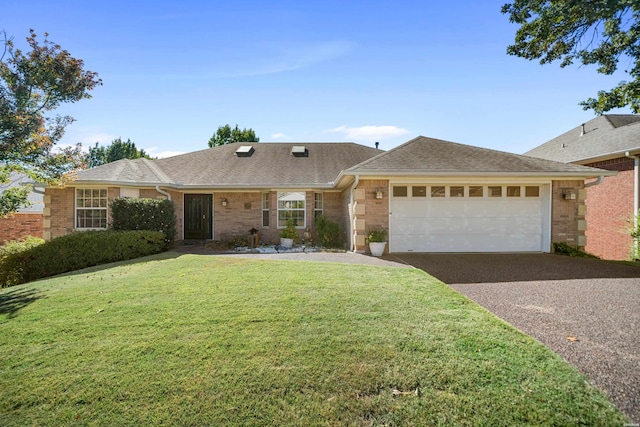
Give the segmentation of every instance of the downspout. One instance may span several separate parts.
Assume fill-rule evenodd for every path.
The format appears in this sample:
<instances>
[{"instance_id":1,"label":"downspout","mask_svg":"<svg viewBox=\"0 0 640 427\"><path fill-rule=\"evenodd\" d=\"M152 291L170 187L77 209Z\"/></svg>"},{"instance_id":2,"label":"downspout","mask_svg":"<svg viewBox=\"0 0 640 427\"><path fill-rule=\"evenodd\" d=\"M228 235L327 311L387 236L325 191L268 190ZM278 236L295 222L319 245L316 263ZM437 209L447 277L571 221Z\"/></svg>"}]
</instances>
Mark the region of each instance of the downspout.
<instances>
[{"instance_id":1,"label":"downspout","mask_svg":"<svg viewBox=\"0 0 640 427\"><path fill-rule=\"evenodd\" d=\"M630 152L626 152L625 155L627 157L634 160L634 212L633 216L634 220L634 229L637 229L638 225L638 212L640 207L639 204L639 183L640 161L640 157L637 155L631 155ZM638 241L635 245L637 246Z\"/></svg>"},{"instance_id":2,"label":"downspout","mask_svg":"<svg viewBox=\"0 0 640 427\"><path fill-rule=\"evenodd\" d=\"M159 185L156 185L155 188L157 192L166 196L170 202L172 199L170 193L167 192L161 189Z\"/></svg>"},{"instance_id":3,"label":"downspout","mask_svg":"<svg viewBox=\"0 0 640 427\"><path fill-rule=\"evenodd\" d=\"M604 176L600 175L595 181L587 183L585 183L584 187L585 189L593 186L598 185L602 183L604 179Z\"/></svg>"},{"instance_id":4,"label":"downspout","mask_svg":"<svg viewBox=\"0 0 640 427\"><path fill-rule=\"evenodd\" d=\"M354 218L355 214L354 201L354 192L359 182L359 175L355 175L355 180L351 188L350 195L350 209L349 228L350 244L352 252L356 252L355 244L354 227Z\"/></svg>"}]
</instances>

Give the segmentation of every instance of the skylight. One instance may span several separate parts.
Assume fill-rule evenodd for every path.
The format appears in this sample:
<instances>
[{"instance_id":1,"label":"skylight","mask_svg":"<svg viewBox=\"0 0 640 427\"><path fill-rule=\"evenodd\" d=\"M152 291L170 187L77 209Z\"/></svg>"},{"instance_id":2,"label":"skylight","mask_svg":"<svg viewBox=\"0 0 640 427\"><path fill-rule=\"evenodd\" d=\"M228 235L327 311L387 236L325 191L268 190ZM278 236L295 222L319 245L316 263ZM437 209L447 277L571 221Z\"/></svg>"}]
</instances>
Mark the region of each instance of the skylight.
<instances>
[{"instance_id":1,"label":"skylight","mask_svg":"<svg viewBox=\"0 0 640 427\"><path fill-rule=\"evenodd\" d=\"M247 145L243 145L238 148L235 152L237 157L249 157L253 154L255 150L254 150L253 146Z\"/></svg>"},{"instance_id":2,"label":"skylight","mask_svg":"<svg viewBox=\"0 0 640 427\"><path fill-rule=\"evenodd\" d=\"M291 152L293 156L298 157L308 157L308 152L305 146L292 146Z\"/></svg>"}]
</instances>

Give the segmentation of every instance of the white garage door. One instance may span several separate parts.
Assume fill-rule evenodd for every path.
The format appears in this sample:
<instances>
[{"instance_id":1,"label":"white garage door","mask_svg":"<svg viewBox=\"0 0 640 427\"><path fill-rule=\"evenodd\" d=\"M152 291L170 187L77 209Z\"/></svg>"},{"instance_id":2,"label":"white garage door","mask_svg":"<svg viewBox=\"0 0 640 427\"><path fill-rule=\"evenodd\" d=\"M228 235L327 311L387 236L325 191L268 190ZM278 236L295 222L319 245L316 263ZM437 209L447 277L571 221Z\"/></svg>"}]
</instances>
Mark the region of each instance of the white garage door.
<instances>
[{"instance_id":1,"label":"white garage door","mask_svg":"<svg viewBox=\"0 0 640 427\"><path fill-rule=\"evenodd\" d=\"M548 244L544 236L547 231L546 218L550 218L549 203L545 200L549 185L420 185L392 185L390 211L390 251L395 252L514 252L545 251L544 246Z\"/></svg>"}]
</instances>

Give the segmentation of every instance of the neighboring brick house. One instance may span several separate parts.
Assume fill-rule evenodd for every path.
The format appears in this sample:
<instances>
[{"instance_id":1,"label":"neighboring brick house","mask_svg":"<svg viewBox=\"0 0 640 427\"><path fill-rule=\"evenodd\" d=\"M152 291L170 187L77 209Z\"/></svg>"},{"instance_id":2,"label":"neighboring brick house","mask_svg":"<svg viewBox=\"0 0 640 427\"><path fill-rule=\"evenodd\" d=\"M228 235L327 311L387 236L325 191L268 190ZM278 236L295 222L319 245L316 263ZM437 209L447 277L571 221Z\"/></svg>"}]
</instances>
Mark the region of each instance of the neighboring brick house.
<instances>
[{"instance_id":1,"label":"neighboring brick house","mask_svg":"<svg viewBox=\"0 0 640 427\"><path fill-rule=\"evenodd\" d=\"M552 240L581 245L584 238L584 180L610 172L597 169L528 157L423 137L418 137L387 152L353 143L237 143L158 160L122 160L80 172L75 181L63 188L46 188L45 237L52 238L78 230L106 228L109 222L109 201L120 196L167 197L175 202L177 221L177 240L227 240L239 235L246 236L250 229L258 228L261 242L277 243L279 232L288 218L295 218L300 230L313 229L313 219L321 214L341 225L345 245L350 251L367 252L365 234L376 227L389 230L388 252L550 252Z\"/></svg>"},{"instance_id":2,"label":"neighboring brick house","mask_svg":"<svg viewBox=\"0 0 640 427\"><path fill-rule=\"evenodd\" d=\"M606 176L600 181L590 181L586 183L586 251L605 259L616 260L626 260L632 257L633 242L629 232L634 216L638 211L638 182L640 147L640 115L612 115L599 116L529 151L526 155L552 160L594 167L618 173L613 176Z\"/></svg>"},{"instance_id":3,"label":"neighboring brick house","mask_svg":"<svg viewBox=\"0 0 640 427\"><path fill-rule=\"evenodd\" d=\"M16 240L31 236L43 238L43 209L44 209L43 196L41 190L30 193L29 198L30 206L22 208L15 213L3 218L0 217L0 245L7 241ZM11 174L8 184L0 185L0 193L8 189L31 181L27 178L16 174Z\"/></svg>"}]
</instances>

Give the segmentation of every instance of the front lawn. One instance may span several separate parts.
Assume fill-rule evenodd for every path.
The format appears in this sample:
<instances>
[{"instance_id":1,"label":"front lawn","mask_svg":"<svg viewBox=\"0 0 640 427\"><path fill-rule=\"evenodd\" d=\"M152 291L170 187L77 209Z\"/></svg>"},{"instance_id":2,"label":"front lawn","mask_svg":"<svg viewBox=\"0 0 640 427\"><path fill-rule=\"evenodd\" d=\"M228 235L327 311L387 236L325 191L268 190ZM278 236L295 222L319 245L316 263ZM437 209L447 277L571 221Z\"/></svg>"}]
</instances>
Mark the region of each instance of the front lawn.
<instances>
[{"instance_id":1,"label":"front lawn","mask_svg":"<svg viewBox=\"0 0 640 427\"><path fill-rule=\"evenodd\" d=\"M168 253L0 290L0 425L256 425L356 425L621 425L628 421L584 377L555 354L419 270L337 264L275 261Z\"/></svg>"}]
</instances>

